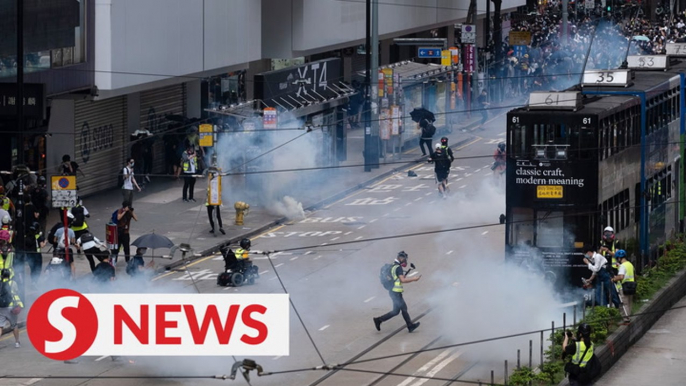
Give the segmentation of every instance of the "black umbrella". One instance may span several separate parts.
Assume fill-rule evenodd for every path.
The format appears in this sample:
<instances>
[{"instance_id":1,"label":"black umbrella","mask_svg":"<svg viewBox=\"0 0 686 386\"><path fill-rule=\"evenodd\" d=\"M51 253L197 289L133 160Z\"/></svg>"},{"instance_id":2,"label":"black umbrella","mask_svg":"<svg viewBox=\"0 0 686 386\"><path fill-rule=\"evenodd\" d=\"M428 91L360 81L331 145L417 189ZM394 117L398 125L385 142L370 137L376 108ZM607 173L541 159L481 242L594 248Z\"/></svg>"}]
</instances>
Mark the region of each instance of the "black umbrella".
<instances>
[{"instance_id":1,"label":"black umbrella","mask_svg":"<svg viewBox=\"0 0 686 386\"><path fill-rule=\"evenodd\" d=\"M153 251L153 257L155 257L154 250L158 248L170 248L174 246L174 244L169 238L155 234L153 230L153 233L143 235L139 237L134 241L130 244L142 248L151 248Z\"/></svg>"},{"instance_id":2,"label":"black umbrella","mask_svg":"<svg viewBox=\"0 0 686 386\"><path fill-rule=\"evenodd\" d=\"M411 112L410 113L411 119L415 122L419 122L423 119L425 119L431 122L435 122L435 118L434 113L424 108L416 108Z\"/></svg>"}]
</instances>

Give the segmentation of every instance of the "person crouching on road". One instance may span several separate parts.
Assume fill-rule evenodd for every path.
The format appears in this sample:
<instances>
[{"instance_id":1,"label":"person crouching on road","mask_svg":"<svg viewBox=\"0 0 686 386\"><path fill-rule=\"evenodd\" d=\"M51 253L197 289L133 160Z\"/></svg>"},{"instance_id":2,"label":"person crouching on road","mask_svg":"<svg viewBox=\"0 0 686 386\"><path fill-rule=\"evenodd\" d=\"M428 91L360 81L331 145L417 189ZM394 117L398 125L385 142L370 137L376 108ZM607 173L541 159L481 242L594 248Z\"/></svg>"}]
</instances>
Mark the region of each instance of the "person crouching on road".
<instances>
[{"instance_id":1,"label":"person crouching on road","mask_svg":"<svg viewBox=\"0 0 686 386\"><path fill-rule=\"evenodd\" d=\"M407 266L408 255L404 251L400 251L392 266L392 276L395 281L393 287L389 292L393 305L393 310L379 317L373 318L374 323L377 331L380 331L380 327L382 323L392 318L401 313L409 332L413 332L420 324L419 322L413 323L407 310L407 306L402 295L404 291L403 284L418 281L421 277L421 275L411 278L406 277L403 268Z\"/></svg>"}]
</instances>

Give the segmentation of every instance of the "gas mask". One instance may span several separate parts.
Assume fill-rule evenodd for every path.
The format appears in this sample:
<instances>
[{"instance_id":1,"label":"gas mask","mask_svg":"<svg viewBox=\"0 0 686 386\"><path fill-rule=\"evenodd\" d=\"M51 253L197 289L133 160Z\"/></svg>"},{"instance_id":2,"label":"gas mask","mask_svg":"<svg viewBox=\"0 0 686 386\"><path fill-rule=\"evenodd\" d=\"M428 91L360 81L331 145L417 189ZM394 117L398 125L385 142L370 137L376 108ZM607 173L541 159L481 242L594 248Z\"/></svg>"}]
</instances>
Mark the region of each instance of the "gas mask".
<instances>
[{"instance_id":1,"label":"gas mask","mask_svg":"<svg viewBox=\"0 0 686 386\"><path fill-rule=\"evenodd\" d=\"M592 264L594 264L594 259L592 253L591 255L587 255L585 256L589 261Z\"/></svg>"},{"instance_id":2,"label":"gas mask","mask_svg":"<svg viewBox=\"0 0 686 386\"><path fill-rule=\"evenodd\" d=\"M401 262L400 261L400 266L404 268L407 266L407 262L406 260Z\"/></svg>"},{"instance_id":3,"label":"gas mask","mask_svg":"<svg viewBox=\"0 0 686 386\"><path fill-rule=\"evenodd\" d=\"M604 232L603 237L604 240L611 241L613 240L615 236L613 232Z\"/></svg>"}]
</instances>

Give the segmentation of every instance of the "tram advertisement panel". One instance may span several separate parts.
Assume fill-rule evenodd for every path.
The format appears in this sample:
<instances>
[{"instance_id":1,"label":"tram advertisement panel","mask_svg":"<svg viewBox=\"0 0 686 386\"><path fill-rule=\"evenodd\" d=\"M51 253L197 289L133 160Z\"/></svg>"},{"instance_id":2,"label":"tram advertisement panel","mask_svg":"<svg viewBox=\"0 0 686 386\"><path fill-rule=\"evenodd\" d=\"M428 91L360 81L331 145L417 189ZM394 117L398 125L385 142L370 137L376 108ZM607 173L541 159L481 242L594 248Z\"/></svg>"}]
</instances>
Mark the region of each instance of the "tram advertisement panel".
<instances>
[{"instance_id":1,"label":"tram advertisement panel","mask_svg":"<svg viewBox=\"0 0 686 386\"><path fill-rule=\"evenodd\" d=\"M568 206L572 204L581 205L596 205L598 190L597 163L591 162L568 161L508 159L506 175L507 181L507 196L508 206L526 207L541 206L555 206L559 205Z\"/></svg>"}]
</instances>

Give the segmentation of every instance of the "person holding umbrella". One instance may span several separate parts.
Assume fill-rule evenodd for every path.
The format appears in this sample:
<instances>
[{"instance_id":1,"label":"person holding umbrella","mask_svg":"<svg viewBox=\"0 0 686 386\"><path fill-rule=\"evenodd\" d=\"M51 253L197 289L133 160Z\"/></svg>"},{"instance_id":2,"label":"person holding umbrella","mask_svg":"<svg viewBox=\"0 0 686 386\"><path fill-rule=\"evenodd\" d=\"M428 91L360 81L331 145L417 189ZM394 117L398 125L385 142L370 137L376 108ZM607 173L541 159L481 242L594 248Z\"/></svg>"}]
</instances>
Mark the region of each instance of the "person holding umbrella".
<instances>
[{"instance_id":1,"label":"person holding umbrella","mask_svg":"<svg viewBox=\"0 0 686 386\"><path fill-rule=\"evenodd\" d=\"M431 154L433 150L432 145L432 138L436 130L432 123L435 121L435 117L433 113L423 108L415 108L410 114L413 121L418 123L421 130L420 140L419 145L423 155ZM424 145L428 148L424 151Z\"/></svg>"},{"instance_id":2,"label":"person holding umbrella","mask_svg":"<svg viewBox=\"0 0 686 386\"><path fill-rule=\"evenodd\" d=\"M136 239L131 245L138 247L136 254L139 258L139 262L143 262L142 257L145 253L148 247L153 250L152 256L155 257L154 250L160 248L171 248L175 245L170 239L164 236L158 235L153 232L153 233L143 235Z\"/></svg>"}]
</instances>

